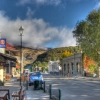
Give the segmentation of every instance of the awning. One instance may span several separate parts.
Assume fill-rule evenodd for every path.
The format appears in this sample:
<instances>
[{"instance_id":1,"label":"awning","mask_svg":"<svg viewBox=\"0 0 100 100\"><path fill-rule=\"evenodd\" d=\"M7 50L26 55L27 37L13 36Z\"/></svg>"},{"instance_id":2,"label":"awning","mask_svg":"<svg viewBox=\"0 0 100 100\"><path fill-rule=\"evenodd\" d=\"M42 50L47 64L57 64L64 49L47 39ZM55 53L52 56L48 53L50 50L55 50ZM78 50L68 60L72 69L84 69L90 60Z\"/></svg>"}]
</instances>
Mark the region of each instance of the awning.
<instances>
[{"instance_id":1,"label":"awning","mask_svg":"<svg viewBox=\"0 0 100 100\"><path fill-rule=\"evenodd\" d=\"M20 67L21 66L17 66L15 67L19 69Z\"/></svg>"},{"instance_id":2,"label":"awning","mask_svg":"<svg viewBox=\"0 0 100 100\"><path fill-rule=\"evenodd\" d=\"M15 63L17 60L18 59L14 57L6 54L0 53L0 56L4 57L5 59L14 61Z\"/></svg>"}]
</instances>

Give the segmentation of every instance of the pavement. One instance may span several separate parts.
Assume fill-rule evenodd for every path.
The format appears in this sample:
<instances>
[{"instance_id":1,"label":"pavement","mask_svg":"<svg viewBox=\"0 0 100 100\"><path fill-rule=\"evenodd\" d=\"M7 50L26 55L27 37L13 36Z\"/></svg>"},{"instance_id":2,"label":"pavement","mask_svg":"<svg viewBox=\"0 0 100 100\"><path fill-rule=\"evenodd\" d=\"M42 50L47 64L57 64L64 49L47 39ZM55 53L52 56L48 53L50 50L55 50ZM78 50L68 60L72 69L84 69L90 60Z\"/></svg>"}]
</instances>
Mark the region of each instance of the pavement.
<instances>
[{"instance_id":1,"label":"pavement","mask_svg":"<svg viewBox=\"0 0 100 100\"><path fill-rule=\"evenodd\" d=\"M69 77L60 75L51 75L51 77L54 77L60 79L69 79L82 80L95 81L100 81L100 78L96 77L90 77L79 75Z\"/></svg>"},{"instance_id":2,"label":"pavement","mask_svg":"<svg viewBox=\"0 0 100 100\"><path fill-rule=\"evenodd\" d=\"M49 100L49 94L48 93L44 93L43 90L35 90L34 91L33 86L29 86L28 88L29 89L25 91L25 95L26 93L25 98L24 100ZM4 85L7 86L9 86L10 90L10 100L12 100L12 99L11 95L13 91L15 91L19 90L20 86L19 82L20 83L21 82L17 81L17 78L12 78L11 80L7 81L6 81Z\"/></svg>"}]
</instances>

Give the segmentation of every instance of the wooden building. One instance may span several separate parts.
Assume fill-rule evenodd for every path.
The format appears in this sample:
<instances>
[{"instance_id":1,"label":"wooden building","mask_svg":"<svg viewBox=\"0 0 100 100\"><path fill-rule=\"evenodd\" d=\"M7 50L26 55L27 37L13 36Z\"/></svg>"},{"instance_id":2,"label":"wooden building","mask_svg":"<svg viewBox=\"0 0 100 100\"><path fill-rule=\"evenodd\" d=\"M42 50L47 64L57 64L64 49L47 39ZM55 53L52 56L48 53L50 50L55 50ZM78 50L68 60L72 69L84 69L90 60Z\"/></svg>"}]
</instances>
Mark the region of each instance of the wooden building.
<instances>
[{"instance_id":1,"label":"wooden building","mask_svg":"<svg viewBox=\"0 0 100 100\"><path fill-rule=\"evenodd\" d=\"M11 75L11 74L7 72L10 71L11 71L11 67L15 66L14 65L10 65L10 68L9 66L10 62L15 62L16 64L17 59L16 58L6 54L0 53L0 80L3 81L6 79L6 75L8 74Z\"/></svg>"}]
</instances>

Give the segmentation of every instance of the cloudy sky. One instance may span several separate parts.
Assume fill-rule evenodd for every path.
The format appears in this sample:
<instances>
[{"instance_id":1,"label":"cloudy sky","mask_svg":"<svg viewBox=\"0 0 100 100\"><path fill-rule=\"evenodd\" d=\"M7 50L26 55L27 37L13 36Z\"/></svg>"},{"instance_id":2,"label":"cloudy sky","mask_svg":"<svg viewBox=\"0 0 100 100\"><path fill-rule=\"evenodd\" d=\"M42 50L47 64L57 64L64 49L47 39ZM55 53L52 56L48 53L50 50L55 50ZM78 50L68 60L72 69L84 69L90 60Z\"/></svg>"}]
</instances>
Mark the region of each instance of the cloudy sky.
<instances>
[{"instance_id":1,"label":"cloudy sky","mask_svg":"<svg viewBox=\"0 0 100 100\"><path fill-rule=\"evenodd\" d=\"M24 30L23 35L23 45L31 47L49 47L53 48L60 47L75 46L76 44L75 40L73 37L72 31L75 27L75 26L78 21L85 20L86 16L94 9L98 9L100 5L100 0L0 0L0 24L1 36L2 38L6 38L8 43L13 44L20 44L19 27L22 26L23 26Z\"/></svg>"}]
</instances>

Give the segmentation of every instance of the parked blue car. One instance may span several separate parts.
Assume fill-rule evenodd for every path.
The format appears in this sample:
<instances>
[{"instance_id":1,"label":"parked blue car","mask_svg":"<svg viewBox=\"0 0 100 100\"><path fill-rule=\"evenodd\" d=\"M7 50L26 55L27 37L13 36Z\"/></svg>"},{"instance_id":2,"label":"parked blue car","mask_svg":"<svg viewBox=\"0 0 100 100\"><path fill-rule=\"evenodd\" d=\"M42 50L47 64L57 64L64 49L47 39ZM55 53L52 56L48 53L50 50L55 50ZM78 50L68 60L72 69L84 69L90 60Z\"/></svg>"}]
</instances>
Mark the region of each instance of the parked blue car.
<instances>
[{"instance_id":1,"label":"parked blue car","mask_svg":"<svg viewBox=\"0 0 100 100\"><path fill-rule=\"evenodd\" d=\"M40 82L43 84L44 80L43 79L43 75L39 72L31 72L29 75L29 86L34 85L34 81L38 80Z\"/></svg>"}]
</instances>

